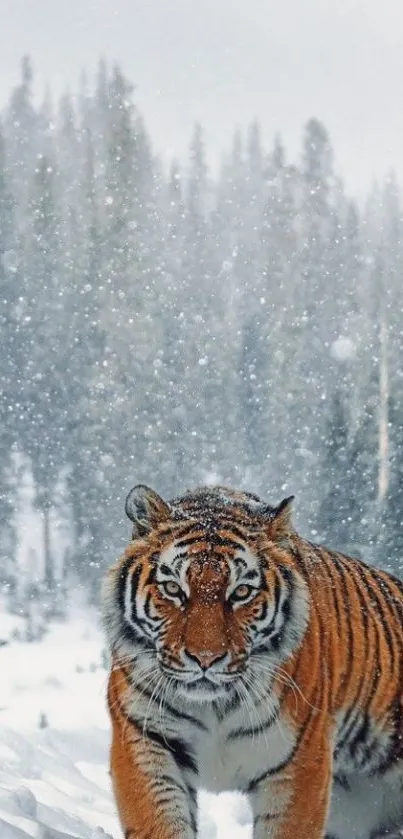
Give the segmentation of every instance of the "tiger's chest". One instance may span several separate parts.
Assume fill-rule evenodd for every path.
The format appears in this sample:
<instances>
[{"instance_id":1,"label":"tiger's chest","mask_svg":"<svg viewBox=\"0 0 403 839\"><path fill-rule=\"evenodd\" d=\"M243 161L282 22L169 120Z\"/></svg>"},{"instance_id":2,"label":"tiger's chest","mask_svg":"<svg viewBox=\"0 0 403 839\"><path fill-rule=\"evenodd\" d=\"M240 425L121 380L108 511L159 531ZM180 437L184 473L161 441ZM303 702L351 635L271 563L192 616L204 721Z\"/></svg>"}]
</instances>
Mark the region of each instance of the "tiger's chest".
<instances>
[{"instance_id":1,"label":"tiger's chest","mask_svg":"<svg viewBox=\"0 0 403 839\"><path fill-rule=\"evenodd\" d=\"M274 771L286 763L295 746L295 735L285 720L277 719L260 726L257 720L246 719L243 713L238 717L225 719L220 722L212 718L206 720L206 730L202 732L187 731L186 736L197 767L198 786L215 793L233 790L247 790L250 783L268 771Z\"/></svg>"}]
</instances>

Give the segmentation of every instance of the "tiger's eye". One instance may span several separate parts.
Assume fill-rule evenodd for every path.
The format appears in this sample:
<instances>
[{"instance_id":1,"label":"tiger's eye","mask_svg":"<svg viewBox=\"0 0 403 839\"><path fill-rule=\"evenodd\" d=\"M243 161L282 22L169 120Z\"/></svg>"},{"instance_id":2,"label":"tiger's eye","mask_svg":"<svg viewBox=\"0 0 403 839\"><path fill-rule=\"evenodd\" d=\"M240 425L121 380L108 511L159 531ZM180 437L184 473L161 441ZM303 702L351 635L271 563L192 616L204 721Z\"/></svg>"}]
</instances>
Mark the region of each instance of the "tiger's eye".
<instances>
[{"instance_id":1,"label":"tiger's eye","mask_svg":"<svg viewBox=\"0 0 403 839\"><path fill-rule=\"evenodd\" d=\"M232 595L232 598L236 600L243 600L249 597L252 591L252 587L245 584L240 584L235 590Z\"/></svg>"},{"instance_id":2,"label":"tiger's eye","mask_svg":"<svg viewBox=\"0 0 403 839\"><path fill-rule=\"evenodd\" d=\"M171 595L172 596L176 596L180 594L181 593L181 589L179 585L174 581L168 581L163 584L163 587L167 594Z\"/></svg>"}]
</instances>

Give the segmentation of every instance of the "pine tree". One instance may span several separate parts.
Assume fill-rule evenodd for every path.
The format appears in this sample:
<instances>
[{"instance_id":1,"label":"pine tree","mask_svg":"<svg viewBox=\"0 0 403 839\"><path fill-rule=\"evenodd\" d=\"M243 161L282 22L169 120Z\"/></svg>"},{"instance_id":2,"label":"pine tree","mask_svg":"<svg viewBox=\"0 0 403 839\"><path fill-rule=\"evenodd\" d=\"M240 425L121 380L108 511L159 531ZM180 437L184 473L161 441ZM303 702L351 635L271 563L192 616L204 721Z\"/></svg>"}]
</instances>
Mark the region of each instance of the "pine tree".
<instances>
[{"instance_id":1,"label":"pine tree","mask_svg":"<svg viewBox=\"0 0 403 839\"><path fill-rule=\"evenodd\" d=\"M67 482L73 522L69 561L65 573L77 573L91 595L95 597L100 564L99 559L105 552L104 535L99 524L99 503L102 496L99 463L94 456L94 447L107 451L106 435L102 435L102 426L96 414L99 401L97 386L102 368L107 335L101 323L102 301L102 245L99 200L95 170L95 145L88 111L84 108L79 132L82 160L82 173L73 205L74 212L69 212L65 222L69 258L64 260L64 272L67 289L66 310L73 327L71 352L68 360L69 392L69 411L66 421L66 436L65 447L67 467Z\"/></svg>"},{"instance_id":2,"label":"pine tree","mask_svg":"<svg viewBox=\"0 0 403 839\"><path fill-rule=\"evenodd\" d=\"M188 404L188 395L186 391L186 354L183 334L184 328L183 295L182 291L183 273L182 265L185 237L184 223L185 219L185 201L183 193L183 179L178 165L175 160L171 166L167 185L164 212L165 227L163 236L164 260L163 274L160 281L160 304L164 322L163 352L158 369L159 384L163 376L160 408L171 417L167 433L166 446L170 451L169 464L173 472L169 477L169 484L173 486L175 474L180 484L185 481L187 438L189 423L187 414Z\"/></svg>"},{"instance_id":3,"label":"pine tree","mask_svg":"<svg viewBox=\"0 0 403 839\"><path fill-rule=\"evenodd\" d=\"M16 430L16 412L18 408L19 374L21 355L19 336L19 318L18 303L20 279L16 235L14 223L14 201L10 190L3 132L0 124L0 314L1 353L0 358L0 411L2 418L0 433L0 477L1 481L0 504L0 565L4 570L0 576L0 585L6 581L10 586L15 585L17 570L15 566L16 535L13 520L14 471L13 450L17 441Z\"/></svg>"},{"instance_id":4,"label":"pine tree","mask_svg":"<svg viewBox=\"0 0 403 839\"><path fill-rule=\"evenodd\" d=\"M27 241L24 255L26 281L24 331L24 369L23 388L24 414L21 426L21 441L24 452L30 457L36 487L37 503L43 519L43 548L45 585L48 591L54 589L56 579L51 543L51 513L55 488L64 462L63 435L68 407L68 395L65 378L66 360L70 340L69 327L64 318L64 290L60 268L60 224L55 199L55 167L53 161L40 154L33 178L29 208L30 214L30 236Z\"/></svg>"},{"instance_id":5,"label":"pine tree","mask_svg":"<svg viewBox=\"0 0 403 839\"><path fill-rule=\"evenodd\" d=\"M185 353L185 363L183 367L181 385L185 400L185 417L190 433L195 436L189 440L189 458L188 469L193 469L194 473L200 475L211 468L211 448L217 435L216 423L218 418L215 410L216 396L214 392L215 326L213 320L218 298L214 257L215 243L213 236L209 237L210 231L208 220L209 186L202 126L196 124L191 142L188 171L185 193L184 225L184 243L182 265L182 279L180 287L180 304L183 315L178 336Z\"/></svg>"},{"instance_id":6,"label":"pine tree","mask_svg":"<svg viewBox=\"0 0 403 839\"><path fill-rule=\"evenodd\" d=\"M247 152L246 161L246 201L243 207L243 213L245 246L257 253L258 249L258 238L265 198L265 167L259 122L255 121L248 127L246 148Z\"/></svg>"},{"instance_id":7,"label":"pine tree","mask_svg":"<svg viewBox=\"0 0 403 839\"><path fill-rule=\"evenodd\" d=\"M266 199L261 218L260 239L261 312L263 343L259 377L264 387L264 403L262 436L271 455L271 468L286 477L287 464L282 453L288 447L283 434L288 421L284 415L284 402L277 397L295 364L293 356L294 346L291 339L294 313L294 291L297 244L297 233L295 227L296 203L296 177L295 168L287 163L284 148L281 141L277 136L267 167L266 178Z\"/></svg>"},{"instance_id":8,"label":"pine tree","mask_svg":"<svg viewBox=\"0 0 403 839\"><path fill-rule=\"evenodd\" d=\"M345 552L360 555L367 560L372 560L374 555L373 546L375 531L373 526L376 500L376 491L374 487L377 465L371 453L376 442L377 419L372 410L370 398L367 404L367 410L363 412L356 423L352 422L346 389L341 388L333 392L331 403L331 410L326 416L325 432L322 444L322 467L320 473L321 494L316 523L319 539L332 547Z\"/></svg>"},{"instance_id":9,"label":"pine tree","mask_svg":"<svg viewBox=\"0 0 403 839\"><path fill-rule=\"evenodd\" d=\"M328 320L332 305L332 295L328 261L331 224L332 153L327 132L318 120L312 118L305 127L301 164L295 176L295 188L298 201L295 228L297 235L297 251L293 268L293 280L289 288L288 339L292 352L289 357L288 368L292 377L291 396L288 408L288 424L291 430L291 446L293 453L290 470L294 481L297 474L297 489L301 498L302 515L307 519L315 513L308 485L319 463L317 455L323 430L325 405L330 395L325 388L329 361L328 347L329 329Z\"/></svg>"},{"instance_id":10,"label":"pine tree","mask_svg":"<svg viewBox=\"0 0 403 839\"><path fill-rule=\"evenodd\" d=\"M357 449L357 440L351 439L351 423L343 391L335 390L331 397L331 409L328 415L323 443L323 461L321 481L321 496L317 519L317 526L320 540L336 549L348 551L353 544L352 522L355 517L355 511L362 488L357 485L357 460L359 453Z\"/></svg>"},{"instance_id":11,"label":"pine tree","mask_svg":"<svg viewBox=\"0 0 403 839\"><path fill-rule=\"evenodd\" d=\"M25 209L29 198L28 187L31 172L34 166L35 157L39 150L38 141L38 134L39 120L33 104L33 72L30 57L25 55L21 63L21 78L19 83L12 92L5 118L5 134L7 141L8 157L10 172L10 180L12 192L15 198L17 217L18 222Z\"/></svg>"}]
</instances>

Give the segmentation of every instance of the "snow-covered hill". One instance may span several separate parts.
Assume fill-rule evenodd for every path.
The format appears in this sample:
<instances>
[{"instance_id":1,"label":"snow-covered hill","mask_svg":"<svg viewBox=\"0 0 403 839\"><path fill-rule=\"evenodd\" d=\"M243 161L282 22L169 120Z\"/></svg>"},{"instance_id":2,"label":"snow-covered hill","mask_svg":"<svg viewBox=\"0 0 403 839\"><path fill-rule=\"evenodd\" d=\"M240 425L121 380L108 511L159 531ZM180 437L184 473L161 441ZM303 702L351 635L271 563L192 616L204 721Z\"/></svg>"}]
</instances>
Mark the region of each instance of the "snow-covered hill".
<instances>
[{"instance_id":1,"label":"snow-covered hill","mask_svg":"<svg viewBox=\"0 0 403 839\"><path fill-rule=\"evenodd\" d=\"M0 649L0 839L70 839L75 836L81 839L122 839L110 789L108 765L109 724L105 706L105 696L107 675L102 662L102 637L94 616L88 611L74 614L67 623L53 626L41 642L28 643L11 638L18 621L3 614L0 607L0 639L10 641ZM201 799L201 839L223 839L231 834L231 839L248 839L251 833L248 809L240 797L227 795L218 797L202 794Z\"/></svg>"}]
</instances>

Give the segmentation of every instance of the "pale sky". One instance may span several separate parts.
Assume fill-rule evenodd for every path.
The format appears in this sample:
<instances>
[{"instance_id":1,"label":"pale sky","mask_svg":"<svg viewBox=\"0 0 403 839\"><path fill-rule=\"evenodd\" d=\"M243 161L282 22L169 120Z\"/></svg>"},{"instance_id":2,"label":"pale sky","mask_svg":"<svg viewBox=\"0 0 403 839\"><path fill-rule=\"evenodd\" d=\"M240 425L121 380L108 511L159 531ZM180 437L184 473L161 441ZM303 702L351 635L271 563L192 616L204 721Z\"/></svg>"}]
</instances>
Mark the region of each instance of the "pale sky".
<instances>
[{"instance_id":1,"label":"pale sky","mask_svg":"<svg viewBox=\"0 0 403 839\"><path fill-rule=\"evenodd\" d=\"M120 62L124 71L137 86L136 100L146 119L156 151L181 154L187 146L195 119L205 124L208 148L215 156L229 144L234 128L259 117L267 145L276 132L281 132L293 158L298 152L303 123L312 115L322 119L330 132L336 154L336 166L351 190L362 192L375 176L380 177L390 168L396 169L403 184L403 0L67 0L0 0L2 25L0 33L0 104L4 103L18 77L20 56L27 51L33 58L38 90L44 89L46 80L56 93L69 86L75 91L81 66L93 71L100 55Z\"/></svg>"}]
</instances>

